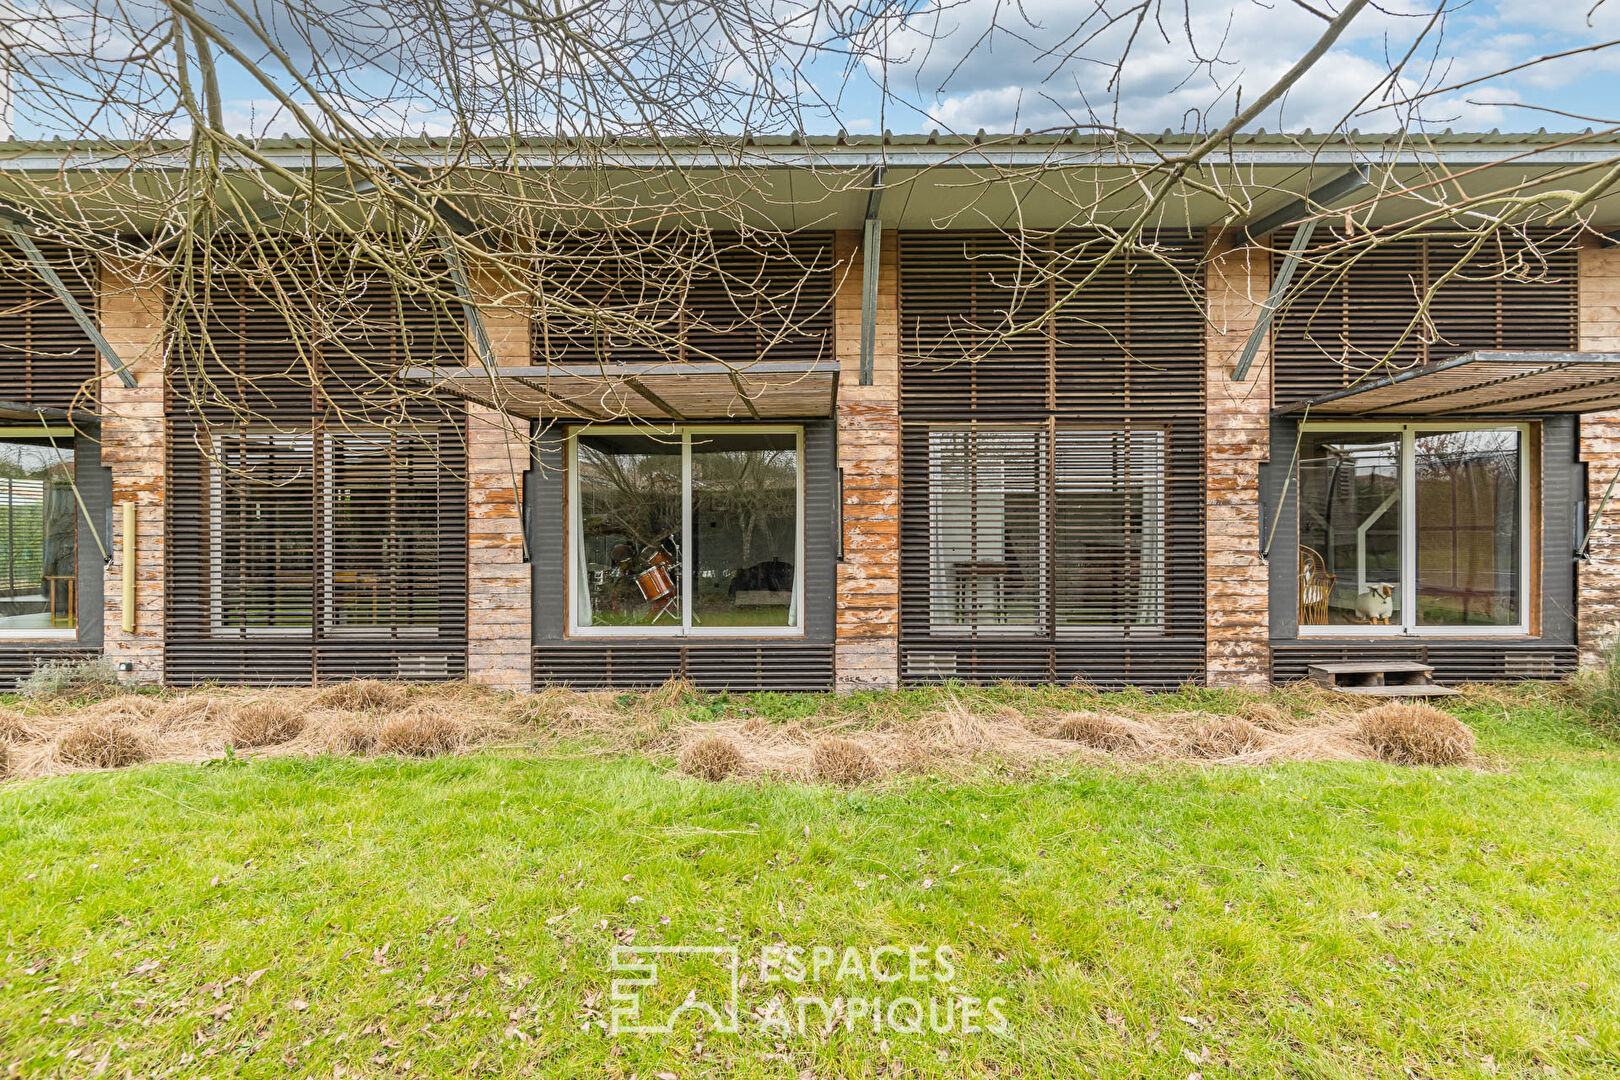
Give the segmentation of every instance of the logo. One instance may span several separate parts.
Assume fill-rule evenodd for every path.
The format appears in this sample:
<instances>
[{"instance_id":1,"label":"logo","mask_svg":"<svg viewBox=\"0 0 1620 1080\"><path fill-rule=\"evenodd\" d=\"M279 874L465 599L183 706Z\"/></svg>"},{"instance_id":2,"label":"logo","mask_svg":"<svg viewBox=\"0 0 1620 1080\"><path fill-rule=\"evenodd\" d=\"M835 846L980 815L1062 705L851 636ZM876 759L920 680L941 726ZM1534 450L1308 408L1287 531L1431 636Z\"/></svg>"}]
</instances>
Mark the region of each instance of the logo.
<instances>
[{"instance_id":1,"label":"logo","mask_svg":"<svg viewBox=\"0 0 1620 1080\"><path fill-rule=\"evenodd\" d=\"M729 1034L739 1033L740 955L737 946L640 946L614 945L610 960L610 971L630 973L635 977L615 977L610 984L609 1034L669 1034L687 1013L702 1017L711 1031ZM723 979L724 991L716 994L714 983Z\"/></svg>"},{"instance_id":2,"label":"logo","mask_svg":"<svg viewBox=\"0 0 1620 1080\"><path fill-rule=\"evenodd\" d=\"M828 945L768 944L745 973L738 945L619 945L610 950L609 1035L669 1035L681 1024L713 1034L741 1035L744 1026L777 1039L824 1037L838 1028L881 1035L1007 1035L1006 997L982 997L956 990L956 956L949 944L836 949Z\"/></svg>"}]
</instances>

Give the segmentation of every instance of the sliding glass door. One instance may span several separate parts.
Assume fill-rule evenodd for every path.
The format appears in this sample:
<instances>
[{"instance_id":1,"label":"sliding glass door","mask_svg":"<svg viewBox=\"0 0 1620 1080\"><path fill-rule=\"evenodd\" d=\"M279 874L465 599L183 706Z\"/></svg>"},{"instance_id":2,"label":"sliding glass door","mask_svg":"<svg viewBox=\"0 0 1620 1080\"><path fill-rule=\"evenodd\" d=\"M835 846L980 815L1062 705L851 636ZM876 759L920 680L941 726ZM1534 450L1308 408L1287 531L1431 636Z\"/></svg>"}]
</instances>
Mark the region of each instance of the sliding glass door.
<instances>
[{"instance_id":1,"label":"sliding glass door","mask_svg":"<svg viewBox=\"0 0 1620 1080\"><path fill-rule=\"evenodd\" d=\"M1297 475L1299 540L1297 581L1301 635L1527 633L1530 489L1525 462L1528 425L1408 424L1306 425L1299 438Z\"/></svg>"}]
</instances>

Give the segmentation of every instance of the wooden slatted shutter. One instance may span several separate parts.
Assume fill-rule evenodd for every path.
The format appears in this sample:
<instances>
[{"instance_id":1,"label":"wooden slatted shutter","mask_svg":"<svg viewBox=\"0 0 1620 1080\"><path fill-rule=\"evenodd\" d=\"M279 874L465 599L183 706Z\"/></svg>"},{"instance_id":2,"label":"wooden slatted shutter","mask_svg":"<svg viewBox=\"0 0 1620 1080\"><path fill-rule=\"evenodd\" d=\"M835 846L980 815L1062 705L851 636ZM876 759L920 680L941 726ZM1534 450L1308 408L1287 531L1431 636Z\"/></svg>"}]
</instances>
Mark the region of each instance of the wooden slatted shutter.
<instances>
[{"instance_id":1,"label":"wooden slatted shutter","mask_svg":"<svg viewBox=\"0 0 1620 1080\"><path fill-rule=\"evenodd\" d=\"M562 241L539 258L540 292L553 303L541 305L531 327L535 363L577 364L721 360L741 367L759 360L810 361L831 358L833 263L831 234L811 233L765 238L721 234L673 232L654 243L644 237L630 242L607 234L584 240Z\"/></svg>"},{"instance_id":2,"label":"wooden slatted shutter","mask_svg":"<svg viewBox=\"0 0 1620 1080\"><path fill-rule=\"evenodd\" d=\"M187 350L170 383L169 591L166 660L169 681L292 682L349 677L457 678L466 672L467 541L464 415L452 401L423 397L396 375L409 364L458 362L466 347L458 317L435 299L398 294L392 282L336 247L298 254L274 255L240 273L241 253L200 275L183 298L190 306L174 348ZM287 311L309 313L309 325L294 326Z\"/></svg>"},{"instance_id":3,"label":"wooden slatted shutter","mask_svg":"<svg viewBox=\"0 0 1620 1080\"><path fill-rule=\"evenodd\" d=\"M98 358L95 348L67 310L11 241L0 237L0 374L0 400L54 409L93 407L94 400L79 397L98 375ZM94 318L99 292L94 259L42 239L36 243L72 293Z\"/></svg>"},{"instance_id":4,"label":"wooden slatted shutter","mask_svg":"<svg viewBox=\"0 0 1620 1080\"><path fill-rule=\"evenodd\" d=\"M1159 236L1159 256L1103 257L1109 241L1096 234L1076 232L1019 241L1000 234L900 234L902 365L902 677L913 683L951 677L1170 686L1202 677L1204 632L1203 545L1203 319L1197 275L1201 240L1189 234Z\"/></svg>"},{"instance_id":5,"label":"wooden slatted shutter","mask_svg":"<svg viewBox=\"0 0 1620 1080\"><path fill-rule=\"evenodd\" d=\"M1578 252L1572 235L1539 230L1526 235L1500 234L1469 258L1470 238L1438 234L1396 240L1364 252L1333 250L1344 239L1322 229L1295 276L1291 293L1273 328L1274 394L1279 405L1346 388L1376 370L1383 374L1481 349L1566 351L1578 348ZM1439 289L1425 314L1420 300L1438 281ZM1287 248L1287 235L1276 239L1274 247ZM1284 256L1274 255L1274 272Z\"/></svg>"}]
</instances>

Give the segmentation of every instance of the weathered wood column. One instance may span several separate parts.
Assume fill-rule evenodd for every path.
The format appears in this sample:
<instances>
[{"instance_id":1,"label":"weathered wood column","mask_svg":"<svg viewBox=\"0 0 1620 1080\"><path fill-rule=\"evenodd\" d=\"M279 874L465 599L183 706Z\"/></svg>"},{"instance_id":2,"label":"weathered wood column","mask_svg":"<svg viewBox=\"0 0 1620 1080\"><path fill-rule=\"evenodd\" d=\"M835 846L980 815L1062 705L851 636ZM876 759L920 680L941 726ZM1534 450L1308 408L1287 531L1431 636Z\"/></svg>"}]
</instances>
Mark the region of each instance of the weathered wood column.
<instances>
[{"instance_id":1,"label":"weathered wood column","mask_svg":"<svg viewBox=\"0 0 1620 1080\"><path fill-rule=\"evenodd\" d=\"M1588 559L1577 566L1577 623L1582 665L1602 663L1620 638L1620 483L1616 483L1608 504L1592 532ZM1584 351L1620 352L1620 247L1604 246L1596 238L1586 237L1579 257L1579 348ZM1620 471L1620 410L1581 416L1579 452L1587 467L1588 515L1595 515L1611 483Z\"/></svg>"},{"instance_id":2,"label":"weathered wood column","mask_svg":"<svg viewBox=\"0 0 1620 1080\"><path fill-rule=\"evenodd\" d=\"M838 566L836 612L836 684L840 690L895 687L898 683L900 451L898 285L897 234L886 231L882 237L872 386L860 385L862 297L861 232L843 229L834 237L840 277L835 300L835 347L840 366L838 405L838 462L842 475L843 557Z\"/></svg>"},{"instance_id":3,"label":"weathered wood column","mask_svg":"<svg viewBox=\"0 0 1620 1080\"><path fill-rule=\"evenodd\" d=\"M112 473L113 523L109 542L111 559L105 574L104 655L116 663L133 665L125 679L154 682L163 678L165 555L165 482L167 458L165 411L165 354L162 326L165 297L162 279L149 264L103 256L100 268L99 316L103 335L139 383L128 389L104 359L100 389L102 462ZM125 610L125 564L133 556L134 605ZM134 532L126 530L127 506L134 506Z\"/></svg>"},{"instance_id":4,"label":"weathered wood column","mask_svg":"<svg viewBox=\"0 0 1620 1080\"><path fill-rule=\"evenodd\" d=\"M469 680L504 690L528 690L531 684L532 586L531 567L523 559L522 488L530 463L529 422L483 406L468 405L469 620ZM526 314L495 306L482 308L483 322L498 364L522 366L530 363L530 325Z\"/></svg>"},{"instance_id":5,"label":"weathered wood column","mask_svg":"<svg viewBox=\"0 0 1620 1080\"><path fill-rule=\"evenodd\" d=\"M1268 566L1260 556L1260 466L1268 457L1271 372L1269 345L1261 349L1243 382L1232 381L1232 370L1257 322L1270 285L1270 256L1252 249L1233 249L1231 233L1212 234L1206 278L1209 324L1206 342L1206 600L1207 678L1210 685L1262 688L1270 684Z\"/></svg>"}]
</instances>

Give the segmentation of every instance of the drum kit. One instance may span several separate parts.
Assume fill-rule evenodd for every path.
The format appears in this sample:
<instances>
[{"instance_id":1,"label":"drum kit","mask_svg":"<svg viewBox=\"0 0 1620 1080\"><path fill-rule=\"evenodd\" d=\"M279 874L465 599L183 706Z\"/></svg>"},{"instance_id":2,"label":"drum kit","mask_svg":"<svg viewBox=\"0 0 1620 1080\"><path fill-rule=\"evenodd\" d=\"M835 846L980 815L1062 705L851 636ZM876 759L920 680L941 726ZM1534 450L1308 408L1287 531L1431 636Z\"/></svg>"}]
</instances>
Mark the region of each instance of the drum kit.
<instances>
[{"instance_id":1,"label":"drum kit","mask_svg":"<svg viewBox=\"0 0 1620 1080\"><path fill-rule=\"evenodd\" d=\"M667 547L674 542L675 533L671 532L647 545L640 551L639 560L646 567L637 573L632 571L637 560L635 548L628 542L622 542L614 547L610 557L621 581L628 579L633 582L642 600L652 608L652 623L666 616L678 622L680 618L678 587L674 576L678 571L676 560Z\"/></svg>"},{"instance_id":2,"label":"drum kit","mask_svg":"<svg viewBox=\"0 0 1620 1080\"><path fill-rule=\"evenodd\" d=\"M635 576L634 581L643 599L653 606L653 622L665 615L678 619L678 601L677 588L671 573L674 560L661 546L655 546L642 554L649 567Z\"/></svg>"}]
</instances>

